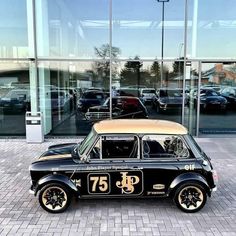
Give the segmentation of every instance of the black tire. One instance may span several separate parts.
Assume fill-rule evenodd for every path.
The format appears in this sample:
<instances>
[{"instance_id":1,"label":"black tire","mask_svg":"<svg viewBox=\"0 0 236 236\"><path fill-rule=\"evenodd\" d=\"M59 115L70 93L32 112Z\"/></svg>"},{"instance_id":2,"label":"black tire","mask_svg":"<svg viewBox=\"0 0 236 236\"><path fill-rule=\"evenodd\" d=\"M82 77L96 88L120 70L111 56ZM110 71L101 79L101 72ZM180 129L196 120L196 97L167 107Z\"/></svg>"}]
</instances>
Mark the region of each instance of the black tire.
<instances>
[{"instance_id":1,"label":"black tire","mask_svg":"<svg viewBox=\"0 0 236 236\"><path fill-rule=\"evenodd\" d=\"M40 190L39 195L39 202L42 208L47 211L51 213L60 213L65 211L69 206L71 202L71 194L67 187L59 183L51 183L46 185Z\"/></svg>"},{"instance_id":2,"label":"black tire","mask_svg":"<svg viewBox=\"0 0 236 236\"><path fill-rule=\"evenodd\" d=\"M173 199L178 208L184 212L191 213L197 212L203 208L207 200L207 196L206 191L203 186L197 183L193 182L189 182L180 186L176 191ZM182 203L181 201L182 199Z\"/></svg>"}]
</instances>

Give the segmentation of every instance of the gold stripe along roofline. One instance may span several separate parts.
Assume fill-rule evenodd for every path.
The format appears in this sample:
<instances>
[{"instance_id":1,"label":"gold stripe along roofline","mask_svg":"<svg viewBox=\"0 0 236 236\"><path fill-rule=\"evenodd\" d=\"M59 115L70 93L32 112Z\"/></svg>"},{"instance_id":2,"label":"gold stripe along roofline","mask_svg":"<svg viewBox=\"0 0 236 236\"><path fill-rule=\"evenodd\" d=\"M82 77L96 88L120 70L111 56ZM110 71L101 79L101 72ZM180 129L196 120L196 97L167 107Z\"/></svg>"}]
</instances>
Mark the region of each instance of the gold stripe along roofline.
<instances>
[{"instance_id":1,"label":"gold stripe along roofline","mask_svg":"<svg viewBox=\"0 0 236 236\"><path fill-rule=\"evenodd\" d=\"M118 133L126 133L124 134L132 133L136 133L157 134L178 134L182 135L188 133L188 130L182 125L178 123L170 121L163 120L141 119L119 119L115 120L104 120L99 122L94 125L94 129L98 134L105 133L111 133L109 134Z\"/></svg>"}]
</instances>

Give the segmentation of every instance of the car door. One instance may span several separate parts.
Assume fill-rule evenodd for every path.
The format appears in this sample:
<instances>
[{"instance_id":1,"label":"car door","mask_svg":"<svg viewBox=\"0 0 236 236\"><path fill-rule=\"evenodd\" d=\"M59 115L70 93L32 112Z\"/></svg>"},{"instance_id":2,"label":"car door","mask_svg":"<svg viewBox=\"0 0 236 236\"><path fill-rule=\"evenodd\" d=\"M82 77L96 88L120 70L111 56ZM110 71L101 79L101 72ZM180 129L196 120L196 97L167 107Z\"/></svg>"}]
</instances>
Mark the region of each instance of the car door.
<instances>
[{"instance_id":1,"label":"car door","mask_svg":"<svg viewBox=\"0 0 236 236\"><path fill-rule=\"evenodd\" d=\"M83 171L80 171L81 189L82 197L129 197L142 195L143 191L143 171L140 165L139 152L139 140L137 136L133 135L102 135L89 153L89 161L84 164ZM93 154L98 153L100 154Z\"/></svg>"}]
</instances>

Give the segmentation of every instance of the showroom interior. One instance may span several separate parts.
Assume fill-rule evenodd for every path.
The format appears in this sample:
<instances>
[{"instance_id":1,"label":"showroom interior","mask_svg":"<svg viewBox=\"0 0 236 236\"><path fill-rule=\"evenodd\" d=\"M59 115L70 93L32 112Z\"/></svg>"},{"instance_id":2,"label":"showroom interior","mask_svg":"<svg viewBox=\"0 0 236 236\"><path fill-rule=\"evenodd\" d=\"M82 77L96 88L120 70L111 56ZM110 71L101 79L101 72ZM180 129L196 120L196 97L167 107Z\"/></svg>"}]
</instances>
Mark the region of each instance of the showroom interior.
<instances>
[{"instance_id":1,"label":"showroom interior","mask_svg":"<svg viewBox=\"0 0 236 236\"><path fill-rule=\"evenodd\" d=\"M76 0L2 0L0 6L0 137L26 137L25 112L42 113L44 137L71 136L87 135L94 123L103 119L120 119L124 118L143 119L163 119L182 123L193 136L236 134L236 43L234 39L236 35L236 1L228 0L226 5L224 0Z\"/></svg>"}]
</instances>

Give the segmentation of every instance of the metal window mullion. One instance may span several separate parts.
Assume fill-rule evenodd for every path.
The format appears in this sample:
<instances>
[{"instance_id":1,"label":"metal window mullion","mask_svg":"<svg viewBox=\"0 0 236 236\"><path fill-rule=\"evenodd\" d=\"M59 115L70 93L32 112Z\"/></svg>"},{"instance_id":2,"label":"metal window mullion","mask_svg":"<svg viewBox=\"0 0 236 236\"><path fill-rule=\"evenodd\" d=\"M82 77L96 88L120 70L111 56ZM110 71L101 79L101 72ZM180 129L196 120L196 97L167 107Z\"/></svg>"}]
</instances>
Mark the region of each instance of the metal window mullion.
<instances>
[{"instance_id":1,"label":"metal window mullion","mask_svg":"<svg viewBox=\"0 0 236 236\"><path fill-rule=\"evenodd\" d=\"M187 23L188 17L188 8L187 10L188 6L188 0L185 0L185 17L184 22L185 20L184 29L184 67L183 84L183 91L182 95L183 93L182 100L182 125L184 125L184 121L185 115L184 116L185 110L185 89L186 73L186 65L187 57L186 59L187 49L187 33L188 21Z\"/></svg>"},{"instance_id":2,"label":"metal window mullion","mask_svg":"<svg viewBox=\"0 0 236 236\"><path fill-rule=\"evenodd\" d=\"M39 62L40 61L62 61L69 62L67 61L78 62L90 62L97 61L111 61L108 59L106 60L94 58L89 59L77 58L67 58L69 57L61 58L42 57L37 57L37 61ZM201 58L197 59L193 59L189 58L189 61L195 62L199 62L200 61L203 63L222 63L226 62L231 63L236 63L236 59L214 59L216 60L208 59L203 59ZM135 61L150 62L155 62L153 61L161 62L161 59L154 58L152 59L145 59L135 60L127 58L128 59L118 59L117 57L116 61L119 62ZM28 61L29 58L0 58L0 61ZM166 58L162 61L165 62L171 62L175 61L179 62L183 62L185 60L179 60L175 58L171 59L166 59Z\"/></svg>"},{"instance_id":3,"label":"metal window mullion","mask_svg":"<svg viewBox=\"0 0 236 236\"><path fill-rule=\"evenodd\" d=\"M110 98L110 105L109 103L110 111L110 119L112 119L112 58L113 60L112 55L112 0L110 0L109 9L109 42L110 50L109 54L110 58L109 57L110 61L110 69L109 82Z\"/></svg>"},{"instance_id":4,"label":"metal window mullion","mask_svg":"<svg viewBox=\"0 0 236 236\"><path fill-rule=\"evenodd\" d=\"M198 83L197 96L197 113L196 128L196 135L198 138L199 134L199 130L200 116L200 91L201 81L202 67L202 63L203 62L199 61L199 67L198 65L199 69Z\"/></svg>"},{"instance_id":5,"label":"metal window mullion","mask_svg":"<svg viewBox=\"0 0 236 236\"><path fill-rule=\"evenodd\" d=\"M36 91L36 99L35 104L36 102L37 111L39 111L39 102L38 104L39 98L39 94L38 92L39 88L39 84L38 77L39 79L38 72L38 68L37 51L37 41L36 22L36 7L35 0L32 0L32 4L33 22L33 39L34 53L34 57L33 59L35 68L33 69L37 70L35 72L35 77Z\"/></svg>"}]
</instances>

